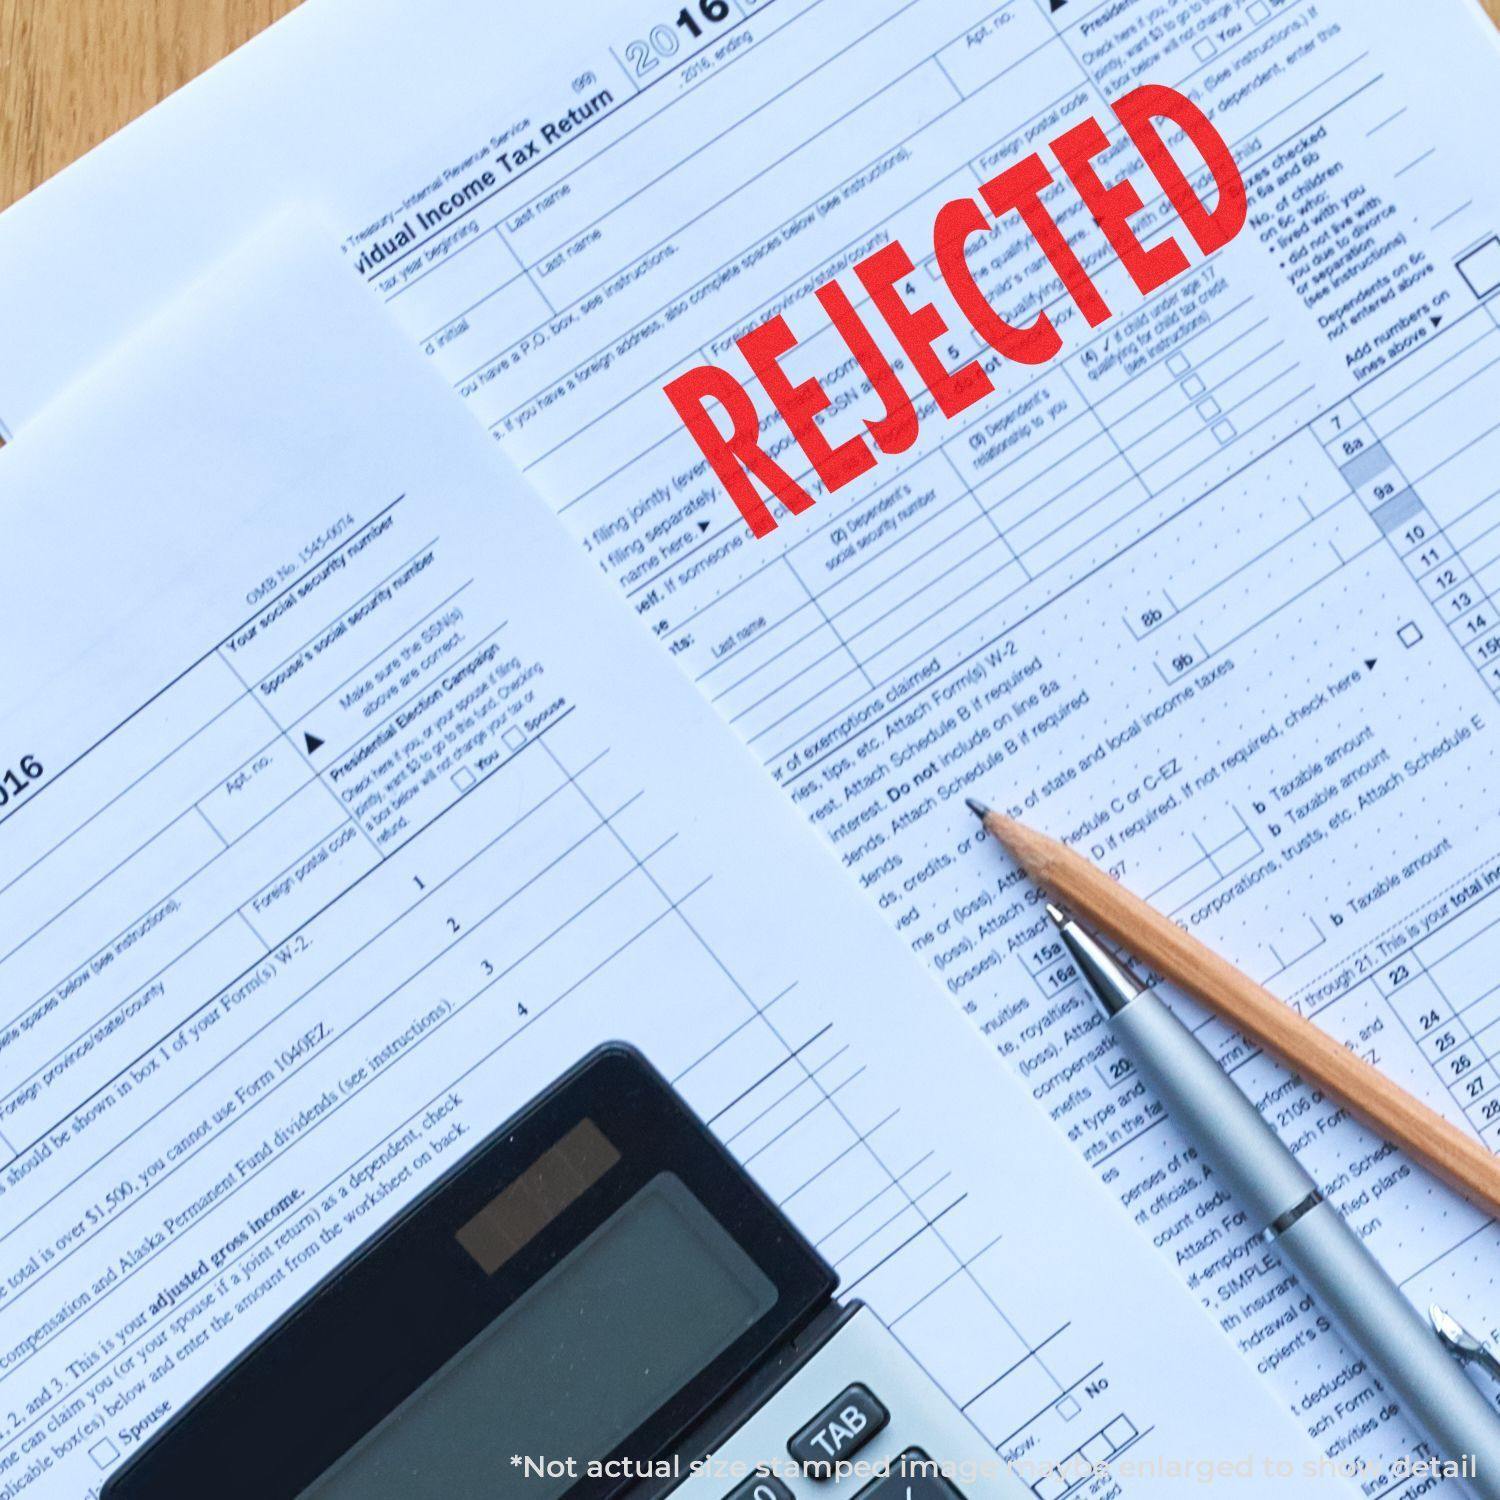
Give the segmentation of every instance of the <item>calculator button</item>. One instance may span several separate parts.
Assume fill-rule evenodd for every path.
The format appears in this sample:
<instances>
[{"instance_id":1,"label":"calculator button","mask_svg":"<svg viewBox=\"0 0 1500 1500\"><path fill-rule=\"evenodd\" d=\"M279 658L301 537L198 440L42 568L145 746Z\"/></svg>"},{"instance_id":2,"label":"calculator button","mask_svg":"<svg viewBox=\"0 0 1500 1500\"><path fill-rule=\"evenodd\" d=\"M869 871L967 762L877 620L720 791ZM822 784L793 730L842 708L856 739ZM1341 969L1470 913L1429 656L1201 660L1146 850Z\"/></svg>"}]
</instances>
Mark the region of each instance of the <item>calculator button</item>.
<instances>
[{"instance_id":1,"label":"calculator button","mask_svg":"<svg viewBox=\"0 0 1500 1500\"><path fill-rule=\"evenodd\" d=\"M851 1455L877 1434L889 1421L889 1412L864 1384L856 1383L849 1386L788 1441L788 1451L809 1478L820 1479L831 1478L833 1463Z\"/></svg>"},{"instance_id":2,"label":"calculator button","mask_svg":"<svg viewBox=\"0 0 1500 1500\"><path fill-rule=\"evenodd\" d=\"M752 1475L732 1490L725 1500L794 1500L793 1492L781 1479L770 1473Z\"/></svg>"},{"instance_id":3,"label":"calculator button","mask_svg":"<svg viewBox=\"0 0 1500 1500\"><path fill-rule=\"evenodd\" d=\"M963 1500L961 1492L939 1472L937 1467L925 1452L917 1448L909 1448L891 1463L890 1473L875 1480L857 1493L853 1500Z\"/></svg>"}]
</instances>

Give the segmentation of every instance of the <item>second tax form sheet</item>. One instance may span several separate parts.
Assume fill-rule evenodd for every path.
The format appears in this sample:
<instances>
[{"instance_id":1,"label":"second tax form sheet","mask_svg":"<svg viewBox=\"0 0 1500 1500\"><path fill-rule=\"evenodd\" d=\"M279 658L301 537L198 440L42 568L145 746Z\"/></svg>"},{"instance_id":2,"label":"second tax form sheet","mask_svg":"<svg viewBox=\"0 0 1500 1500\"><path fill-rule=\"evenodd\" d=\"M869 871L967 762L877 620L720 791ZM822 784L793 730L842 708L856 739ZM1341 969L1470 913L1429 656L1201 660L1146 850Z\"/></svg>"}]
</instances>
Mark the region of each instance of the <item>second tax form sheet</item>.
<instances>
[{"instance_id":1,"label":"second tax form sheet","mask_svg":"<svg viewBox=\"0 0 1500 1500\"><path fill-rule=\"evenodd\" d=\"M1013 873L977 838L961 799L976 793L1067 838L1492 1145L1500 1132L1500 867L1494 691L1500 686L1500 190L1487 166L1500 133L1500 52L1478 7L1458 0L760 0L717 5L580 4L553 25L460 0L432 6L317 0L0 220L0 416L17 434L86 363L211 260L224 238L286 192L312 197L339 226L346 263L549 501L591 559L809 819L1099 1176L1324 1453L1381 1466L1413 1444L1377 1380L1261 1245L1110 1042ZM1141 82L1167 83L1196 99L1231 144L1249 187L1251 222L1238 241L1145 301L1132 296L1099 233L1063 187L1047 200L1119 315L1091 333L1013 222L970 248L980 286L1019 321L1045 304L1066 341L1061 358L1037 372L989 365L998 391L952 425L925 420L918 448L753 542L661 393L668 379L705 360L746 375L733 340L779 310L802 342L787 364L828 387L831 436L856 432L870 395L811 292L893 237L924 248L937 209ZM1500 1247L1493 1227L1215 1023L1203 1033L1420 1306L1437 1299L1483 1329L1500 1328ZM927 263L914 290L964 327ZM1146 238L1176 224L1155 201L1136 222Z\"/></svg>"},{"instance_id":2,"label":"second tax form sheet","mask_svg":"<svg viewBox=\"0 0 1500 1500\"><path fill-rule=\"evenodd\" d=\"M1108 1459L1124 1493L1155 1493L1164 1481L1129 1478L1130 1464L1169 1456L1186 1488L1203 1462L1254 1460L1249 1495L1271 1461L1295 1469L1294 1494L1343 1489L1301 1474L1313 1450L753 763L577 554L577 550L323 244L289 248L285 221L0 456L0 504L27 519L0 593L3 629L35 647L0 670L9 791L0 813L0 1488L8 1498L82 1500L196 1389L434 1177L595 1044L621 1036L646 1052L997 1449L1050 1496Z\"/></svg>"}]
</instances>

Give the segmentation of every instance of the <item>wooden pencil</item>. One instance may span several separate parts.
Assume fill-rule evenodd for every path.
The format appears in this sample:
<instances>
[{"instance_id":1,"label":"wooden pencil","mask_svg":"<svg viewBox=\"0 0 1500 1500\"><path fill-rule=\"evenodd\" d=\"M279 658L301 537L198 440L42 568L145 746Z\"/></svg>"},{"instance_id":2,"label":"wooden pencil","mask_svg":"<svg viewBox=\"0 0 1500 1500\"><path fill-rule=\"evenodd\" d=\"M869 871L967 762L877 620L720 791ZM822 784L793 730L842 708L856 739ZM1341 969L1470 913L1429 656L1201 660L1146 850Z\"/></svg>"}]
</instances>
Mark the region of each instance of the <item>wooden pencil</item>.
<instances>
[{"instance_id":1,"label":"wooden pencil","mask_svg":"<svg viewBox=\"0 0 1500 1500\"><path fill-rule=\"evenodd\" d=\"M1376 1132L1492 1216L1500 1216L1500 1161L1486 1147L1408 1092L1069 847L983 805L969 803L987 829L1030 876L1069 911L1201 1003Z\"/></svg>"}]
</instances>

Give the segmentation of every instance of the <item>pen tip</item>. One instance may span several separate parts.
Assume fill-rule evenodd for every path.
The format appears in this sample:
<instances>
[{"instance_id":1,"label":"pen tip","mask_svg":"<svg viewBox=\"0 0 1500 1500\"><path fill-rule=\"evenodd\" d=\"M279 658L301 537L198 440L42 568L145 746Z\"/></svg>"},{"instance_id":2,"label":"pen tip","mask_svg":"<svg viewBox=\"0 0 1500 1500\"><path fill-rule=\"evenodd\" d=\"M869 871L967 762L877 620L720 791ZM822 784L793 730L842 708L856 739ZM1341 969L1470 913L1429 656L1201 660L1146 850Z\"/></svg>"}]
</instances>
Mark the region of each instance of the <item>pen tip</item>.
<instances>
[{"instance_id":1,"label":"pen tip","mask_svg":"<svg viewBox=\"0 0 1500 1500\"><path fill-rule=\"evenodd\" d=\"M1062 927L1069 919L1066 913L1061 908L1050 902L1046 906L1047 915L1057 927Z\"/></svg>"},{"instance_id":2,"label":"pen tip","mask_svg":"<svg viewBox=\"0 0 1500 1500\"><path fill-rule=\"evenodd\" d=\"M966 805L982 822L992 809L981 802L973 798L966 798Z\"/></svg>"}]
</instances>

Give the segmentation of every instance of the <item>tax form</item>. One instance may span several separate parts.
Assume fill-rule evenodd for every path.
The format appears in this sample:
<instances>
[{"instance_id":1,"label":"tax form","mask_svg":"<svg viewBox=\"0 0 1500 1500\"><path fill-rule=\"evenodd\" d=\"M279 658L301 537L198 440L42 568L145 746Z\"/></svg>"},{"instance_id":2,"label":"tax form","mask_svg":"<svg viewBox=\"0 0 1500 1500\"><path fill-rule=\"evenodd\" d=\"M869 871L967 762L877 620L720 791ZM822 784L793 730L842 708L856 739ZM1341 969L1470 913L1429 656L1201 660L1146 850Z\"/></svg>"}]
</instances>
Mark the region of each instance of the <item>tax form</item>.
<instances>
[{"instance_id":1,"label":"tax form","mask_svg":"<svg viewBox=\"0 0 1500 1500\"><path fill-rule=\"evenodd\" d=\"M621 1036L641 1046L1006 1458L1051 1496L1093 1464L1178 1463L1186 1487L1198 1462L1301 1462L1313 1452L1107 1197L677 671L663 658L325 245L283 220L0 455L0 496L26 524L0 596L0 621L35 648L3 669L5 762L19 778L0 811L0 1412L0 1495L83 1497L248 1340L457 1157L595 1043Z\"/></svg>"},{"instance_id":2,"label":"tax form","mask_svg":"<svg viewBox=\"0 0 1500 1500\"><path fill-rule=\"evenodd\" d=\"M1475 6L1455 0L738 0L726 6L577 5L564 31L513 24L482 6L314 3L0 220L0 416L17 430L106 345L171 293L277 193L305 192L340 223L347 263L551 503L582 546L941 980L1289 1411L1331 1458L1385 1465L1413 1443L1375 1379L1247 1229L1105 1036L1014 875L978 840L961 798L973 792L1068 837L1380 1066L1492 1142L1500 1124L1494 785L1500 441L1500 193L1486 169L1500 125L1494 34ZM1141 81L1188 92L1231 142L1252 196L1250 227L1206 265L1090 334L1048 283L1028 242L1008 225L972 253L976 279L1017 320L1046 304L1066 339L1063 357L1036 373L992 368L998 393L908 455L753 543L660 394L664 382L700 361L737 366L734 336L783 310L834 402L830 433L856 431L866 393L813 303L812 289L894 235L915 246L936 209ZM1495 1228L1212 1022L1204 1033L1419 1304L1438 1299L1493 1332L1500 1320ZM1102 287L1121 279L1091 225L1057 201L1063 225ZM1142 236L1172 224L1149 203ZM926 264L920 295L945 303Z\"/></svg>"}]
</instances>

